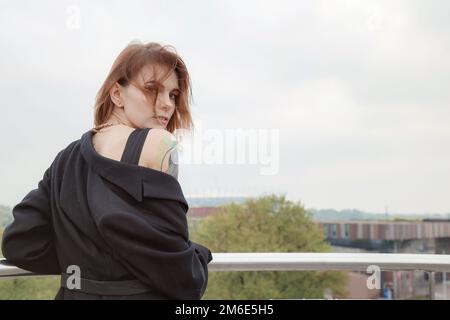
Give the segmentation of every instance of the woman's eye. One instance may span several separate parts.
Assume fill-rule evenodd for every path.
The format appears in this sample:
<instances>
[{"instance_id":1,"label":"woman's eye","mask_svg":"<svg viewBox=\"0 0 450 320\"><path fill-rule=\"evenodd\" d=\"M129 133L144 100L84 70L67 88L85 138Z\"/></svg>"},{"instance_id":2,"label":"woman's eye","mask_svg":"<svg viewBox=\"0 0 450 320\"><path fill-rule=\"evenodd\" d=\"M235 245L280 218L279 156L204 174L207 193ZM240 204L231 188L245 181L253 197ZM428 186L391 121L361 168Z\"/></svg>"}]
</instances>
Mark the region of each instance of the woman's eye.
<instances>
[{"instance_id":1,"label":"woman's eye","mask_svg":"<svg viewBox=\"0 0 450 320\"><path fill-rule=\"evenodd\" d=\"M178 96L178 94L171 94L171 98L175 100Z\"/></svg>"},{"instance_id":2,"label":"woman's eye","mask_svg":"<svg viewBox=\"0 0 450 320\"><path fill-rule=\"evenodd\" d=\"M156 90L157 89L153 87L149 87L145 89L151 92L155 92Z\"/></svg>"}]
</instances>

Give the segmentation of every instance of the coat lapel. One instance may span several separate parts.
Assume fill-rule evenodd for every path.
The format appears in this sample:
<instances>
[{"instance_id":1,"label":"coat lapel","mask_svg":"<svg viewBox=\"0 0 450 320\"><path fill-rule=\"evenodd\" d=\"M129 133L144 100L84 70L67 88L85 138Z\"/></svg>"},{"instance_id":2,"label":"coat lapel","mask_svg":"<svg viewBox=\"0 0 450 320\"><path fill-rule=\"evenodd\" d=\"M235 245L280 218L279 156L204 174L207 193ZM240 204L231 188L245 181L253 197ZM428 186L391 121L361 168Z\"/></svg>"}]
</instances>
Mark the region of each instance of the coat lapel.
<instances>
[{"instance_id":1,"label":"coat lapel","mask_svg":"<svg viewBox=\"0 0 450 320\"><path fill-rule=\"evenodd\" d=\"M91 169L99 175L115 185L123 189L135 199L141 202L144 197L179 201L187 213L188 205L183 194L182 189L177 179L166 173L145 167L118 161L100 155L94 148L92 142L93 131L89 130L81 137L81 153Z\"/></svg>"}]
</instances>

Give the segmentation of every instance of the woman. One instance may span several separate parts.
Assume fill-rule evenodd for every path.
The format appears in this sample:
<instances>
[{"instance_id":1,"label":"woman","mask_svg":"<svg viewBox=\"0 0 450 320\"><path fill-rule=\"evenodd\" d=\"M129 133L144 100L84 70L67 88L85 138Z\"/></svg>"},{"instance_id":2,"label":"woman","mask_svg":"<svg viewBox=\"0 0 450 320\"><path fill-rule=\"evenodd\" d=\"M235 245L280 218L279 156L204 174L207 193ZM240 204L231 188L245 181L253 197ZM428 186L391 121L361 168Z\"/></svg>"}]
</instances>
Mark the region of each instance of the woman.
<instances>
[{"instance_id":1,"label":"woman","mask_svg":"<svg viewBox=\"0 0 450 320\"><path fill-rule=\"evenodd\" d=\"M189 240L186 216L188 206L177 179L176 140L173 135L175 129L190 129L192 125L188 102L190 87L189 75L183 60L168 48L155 43L130 43L117 58L96 98L94 127L59 152L36 189L27 194L23 200L13 208L14 221L3 231L2 252L9 262L21 268L40 274L61 274L61 287L55 299L200 299L206 289L208 278L207 264L212 260L210 249Z\"/></svg>"}]
</instances>

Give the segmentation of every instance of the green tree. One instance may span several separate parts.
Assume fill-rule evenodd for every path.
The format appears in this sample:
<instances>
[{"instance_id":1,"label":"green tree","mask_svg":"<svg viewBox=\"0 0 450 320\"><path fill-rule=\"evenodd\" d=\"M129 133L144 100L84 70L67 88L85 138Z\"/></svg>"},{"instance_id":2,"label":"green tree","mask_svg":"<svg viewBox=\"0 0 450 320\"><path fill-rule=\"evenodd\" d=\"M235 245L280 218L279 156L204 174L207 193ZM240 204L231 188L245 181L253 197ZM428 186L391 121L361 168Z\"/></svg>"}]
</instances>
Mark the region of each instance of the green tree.
<instances>
[{"instance_id":1,"label":"green tree","mask_svg":"<svg viewBox=\"0 0 450 320\"><path fill-rule=\"evenodd\" d=\"M191 239L205 245L210 248L212 252L326 252L330 250L329 245L325 242L322 228L312 221L311 217L300 203L295 203L286 200L284 196L269 195L256 199L249 199L243 205L233 204L221 206L219 212L202 220L191 233ZM203 299L255 299L316 298L323 298L325 290L331 290L334 297L346 297L345 287L347 280L346 273L331 271L291 271L287 272L263 271L254 271L250 272L210 272L208 286Z\"/></svg>"},{"instance_id":2,"label":"green tree","mask_svg":"<svg viewBox=\"0 0 450 320\"><path fill-rule=\"evenodd\" d=\"M11 279L7 278L7 279L0 278L0 300L53 300L59 289L60 281L59 276L41 276L37 277L33 276L34 277L26 277Z\"/></svg>"},{"instance_id":3,"label":"green tree","mask_svg":"<svg viewBox=\"0 0 450 320\"><path fill-rule=\"evenodd\" d=\"M0 205L0 228L6 226L8 223L12 222L13 217L12 213L12 209L10 207L2 205Z\"/></svg>"}]
</instances>

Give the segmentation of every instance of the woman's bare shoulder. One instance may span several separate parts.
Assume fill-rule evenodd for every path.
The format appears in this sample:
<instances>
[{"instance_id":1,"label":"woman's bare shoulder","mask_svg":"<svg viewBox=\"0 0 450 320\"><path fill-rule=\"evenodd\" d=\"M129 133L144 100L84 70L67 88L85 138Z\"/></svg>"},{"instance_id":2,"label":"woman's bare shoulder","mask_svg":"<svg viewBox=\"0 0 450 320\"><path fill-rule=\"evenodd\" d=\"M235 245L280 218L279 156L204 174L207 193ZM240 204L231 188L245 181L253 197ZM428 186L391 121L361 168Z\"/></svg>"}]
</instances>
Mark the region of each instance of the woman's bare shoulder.
<instances>
[{"instance_id":1,"label":"woman's bare shoulder","mask_svg":"<svg viewBox=\"0 0 450 320\"><path fill-rule=\"evenodd\" d=\"M144 144L142 152L143 161L146 167L166 172L168 168L168 161L172 153L176 152L177 145L178 145L176 137L171 133L164 129L154 128L149 131Z\"/></svg>"}]
</instances>

